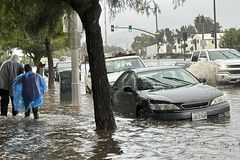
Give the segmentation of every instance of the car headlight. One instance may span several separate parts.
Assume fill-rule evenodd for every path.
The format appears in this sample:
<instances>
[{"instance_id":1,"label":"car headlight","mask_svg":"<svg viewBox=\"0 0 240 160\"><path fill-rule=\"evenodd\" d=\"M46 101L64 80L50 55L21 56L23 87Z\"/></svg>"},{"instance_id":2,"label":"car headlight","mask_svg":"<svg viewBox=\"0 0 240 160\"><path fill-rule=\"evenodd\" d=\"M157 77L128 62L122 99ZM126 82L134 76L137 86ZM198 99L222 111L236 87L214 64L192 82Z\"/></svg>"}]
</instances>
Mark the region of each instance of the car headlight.
<instances>
[{"instance_id":1,"label":"car headlight","mask_svg":"<svg viewBox=\"0 0 240 160\"><path fill-rule=\"evenodd\" d=\"M222 65L218 64L215 64L215 70L217 71L221 70L225 70L229 67L227 65L221 64Z\"/></svg>"},{"instance_id":2,"label":"car headlight","mask_svg":"<svg viewBox=\"0 0 240 160\"><path fill-rule=\"evenodd\" d=\"M225 102L226 101L227 101L225 96L223 95L218 97L217 97L212 101L211 105L213 105Z\"/></svg>"},{"instance_id":3,"label":"car headlight","mask_svg":"<svg viewBox=\"0 0 240 160\"><path fill-rule=\"evenodd\" d=\"M150 102L149 106L151 110L180 110L180 108L173 104L151 104Z\"/></svg>"},{"instance_id":4,"label":"car headlight","mask_svg":"<svg viewBox=\"0 0 240 160\"><path fill-rule=\"evenodd\" d=\"M223 70L227 69L228 68L227 65L220 65L220 69Z\"/></svg>"}]
</instances>

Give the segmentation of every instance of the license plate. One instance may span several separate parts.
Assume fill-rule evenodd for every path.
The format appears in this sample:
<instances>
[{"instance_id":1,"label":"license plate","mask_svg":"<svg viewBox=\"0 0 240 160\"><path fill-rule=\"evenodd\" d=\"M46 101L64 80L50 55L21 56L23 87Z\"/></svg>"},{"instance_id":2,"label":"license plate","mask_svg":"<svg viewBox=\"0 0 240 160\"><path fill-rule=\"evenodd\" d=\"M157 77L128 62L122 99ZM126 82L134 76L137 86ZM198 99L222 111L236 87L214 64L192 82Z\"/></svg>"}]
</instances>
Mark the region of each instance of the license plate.
<instances>
[{"instance_id":1,"label":"license plate","mask_svg":"<svg viewBox=\"0 0 240 160\"><path fill-rule=\"evenodd\" d=\"M200 120L207 119L207 113L205 112L192 112L191 117L192 115L192 120Z\"/></svg>"}]
</instances>

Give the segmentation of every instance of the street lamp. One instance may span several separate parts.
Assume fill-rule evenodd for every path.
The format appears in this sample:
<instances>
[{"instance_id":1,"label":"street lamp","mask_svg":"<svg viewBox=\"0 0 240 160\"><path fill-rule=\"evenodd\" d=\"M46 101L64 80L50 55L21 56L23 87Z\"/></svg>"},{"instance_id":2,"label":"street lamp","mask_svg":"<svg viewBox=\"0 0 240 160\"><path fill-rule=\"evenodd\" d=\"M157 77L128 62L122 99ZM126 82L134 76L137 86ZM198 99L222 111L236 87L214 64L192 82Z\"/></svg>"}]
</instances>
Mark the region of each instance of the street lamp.
<instances>
[{"instance_id":1,"label":"street lamp","mask_svg":"<svg viewBox=\"0 0 240 160\"><path fill-rule=\"evenodd\" d=\"M159 11L160 13L160 11L157 4L154 0L152 0L150 1L146 3L145 2L145 6L148 6L145 8L149 9L148 8L153 10L154 15L155 13L155 17L156 31L155 36L157 47L157 53L159 53L159 44L157 38L158 34L159 36L158 23L158 19L157 15ZM150 3L153 2L154 8L149 7L149 3ZM142 7L142 12L144 12L144 7Z\"/></svg>"},{"instance_id":2,"label":"street lamp","mask_svg":"<svg viewBox=\"0 0 240 160\"><path fill-rule=\"evenodd\" d=\"M217 31L216 27L217 29L216 24L216 9L215 0L213 0L213 4L214 14L214 40L215 48L217 48L217 33L215 32Z\"/></svg>"},{"instance_id":3,"label":"street lamp","mask_svg":"<svg viewBox=\"0 0 240 160\"><path fill-rule=\"evenodd\" d=\"M155 1L153 1L154 5L155 21L156 25L156 34L158 31L158 21L157 16L158 10L157 5Z\"/></svg>"}]
</instances>

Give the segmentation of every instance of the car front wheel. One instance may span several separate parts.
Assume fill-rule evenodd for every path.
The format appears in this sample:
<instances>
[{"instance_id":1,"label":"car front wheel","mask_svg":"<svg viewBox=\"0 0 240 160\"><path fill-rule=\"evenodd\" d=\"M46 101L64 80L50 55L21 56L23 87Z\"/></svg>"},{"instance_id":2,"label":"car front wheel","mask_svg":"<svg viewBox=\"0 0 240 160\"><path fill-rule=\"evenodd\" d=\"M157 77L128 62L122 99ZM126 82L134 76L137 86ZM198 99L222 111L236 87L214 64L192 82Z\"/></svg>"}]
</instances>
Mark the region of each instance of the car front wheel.
<instances>
[{"instance_id":1,"label":"car front wheel","mask_svg":"<svg viewBox=\"0 0 240 160\"><path fill-rule=\"evenodd\" d=\"M139 108L141 109L137 109L136 115L137 119L142 120L146 120L147 118L146 114L144 110L145 109Z\"/></svg>"}]
</instances>

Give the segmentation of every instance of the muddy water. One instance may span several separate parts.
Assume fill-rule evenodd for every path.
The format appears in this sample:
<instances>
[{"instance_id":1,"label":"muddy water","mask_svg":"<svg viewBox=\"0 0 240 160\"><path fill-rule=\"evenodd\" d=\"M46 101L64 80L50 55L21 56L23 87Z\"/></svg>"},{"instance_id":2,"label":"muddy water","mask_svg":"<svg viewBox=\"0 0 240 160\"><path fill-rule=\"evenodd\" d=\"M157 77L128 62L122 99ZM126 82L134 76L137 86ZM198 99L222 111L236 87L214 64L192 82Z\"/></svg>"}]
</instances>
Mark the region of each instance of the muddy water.
<instances>
[{"instance_id":1,"label":"muddy water","mask_svg":"<svg viewBox=\"0 0 240 160\"><path fill-rule=\"evenodd\" d=\"M153 160L164 159L178 160L193 159L209 160L210 159L218 159L234 160L239 159L240 155L240 87L235 85L227 86L216 86L225 93L231 106L230 118L221 117L200 121L188 121L165 122L149 120L147 121L138 121L121 117L115 117L118 128L114 133L103 134L95 132L95 128L93 108L93 104L91 96L83 94L81 98L82 105L79 107L70 106L68 102L63 102L59 97L59 91L58 83L56 83L57 87L55 91L48 91L45 95L45 100L44 105L40 110L40 120L34 120L32 115L28 119L22 114L12 118L9 111L9 117L0 117L0 159L35 159L40 160L51 159L114 159L118 160L135 159Z\"/></svg>"}]
</instances>

